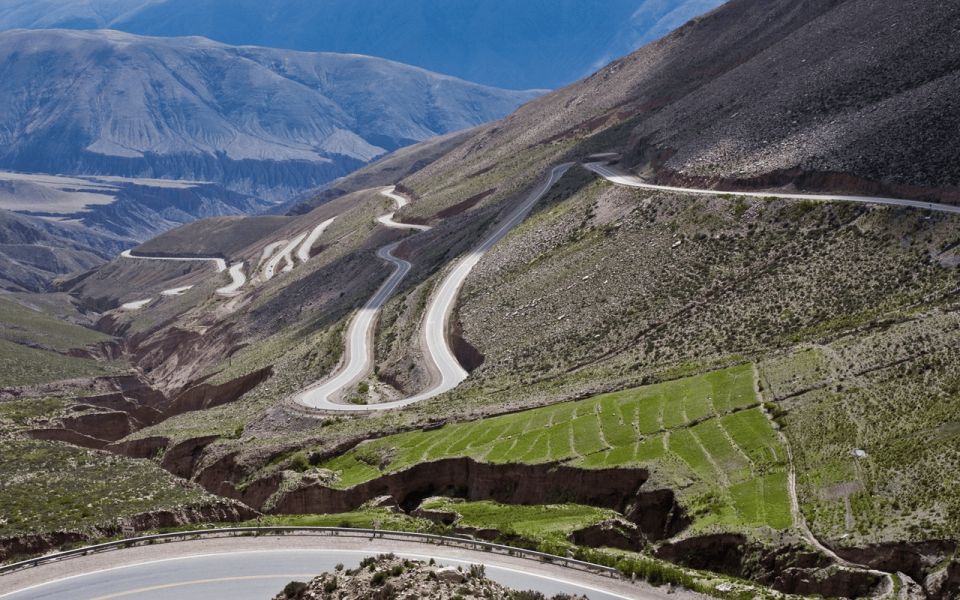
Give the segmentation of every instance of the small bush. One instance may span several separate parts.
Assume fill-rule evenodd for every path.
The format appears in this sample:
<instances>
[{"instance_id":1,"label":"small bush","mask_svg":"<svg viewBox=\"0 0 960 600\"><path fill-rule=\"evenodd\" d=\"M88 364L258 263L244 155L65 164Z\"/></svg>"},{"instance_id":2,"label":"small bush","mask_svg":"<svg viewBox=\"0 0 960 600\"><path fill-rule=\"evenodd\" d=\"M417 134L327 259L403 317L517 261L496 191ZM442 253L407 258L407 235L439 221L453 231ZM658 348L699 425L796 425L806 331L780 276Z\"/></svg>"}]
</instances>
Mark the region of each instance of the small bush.
<instances>
[{"instance_id":1,"label":"small bush","mask_svg":"<svg viewBox=\"0 0 960 600\"><path fill-rule=\"evenodd\" d=\"M291 599L300 599L306 591L308 587L307 583L296 581L292 581L286 585L283 592L285 597Z\"/></svg>"},{"instance_id":2,"label":"small bush","mask_svg":"<svg viewBox=\"0 0 960 600\"><path fill-rule=\"evenodd\" d=\"M325 582L323 589L324 589L324 592L329 594L338 589L338 581L337 577L333 577L333 578Z\"/></svg>"}]
</instances>

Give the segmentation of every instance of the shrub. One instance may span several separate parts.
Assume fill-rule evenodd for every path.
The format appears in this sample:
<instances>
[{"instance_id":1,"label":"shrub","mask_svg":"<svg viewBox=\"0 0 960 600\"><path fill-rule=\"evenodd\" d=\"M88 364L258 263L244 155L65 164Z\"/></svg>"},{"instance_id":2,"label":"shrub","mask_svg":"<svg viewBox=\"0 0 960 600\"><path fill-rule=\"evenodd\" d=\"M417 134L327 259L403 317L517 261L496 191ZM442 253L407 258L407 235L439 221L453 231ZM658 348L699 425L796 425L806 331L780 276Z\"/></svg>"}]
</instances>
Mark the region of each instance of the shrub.
<instances>
[{"instance_id":1,"label":"shrub","mask_svg":"<svg viewBox=\"0 0 960 600\"><path fill-rule=\"evenodd\" d=\"M297 452L291 457L290 464L290 468L298 472L304 472L310 468L310 463L304 452Z\"/></svg>"},{"instance_id":2,"label":"shrub","mask_svg":"<svg viewBox=\"0 0 960 600\"><path fill-rule=\"evenodd\" d=\"M481 564L471 564L469 571L471 577L478 578L485 578L485 565Z\"/></svg>"},{"instance_id":3,"label":"shrub","mask_svg":"<svg viewBox=\"0 0 960 600\"><path fill-rule=\"evenodd\" d=\"M308 587L307 583L296 581L292 581L286 585L283 592L286 598L295 599L301 598L306 591Z\"/></svg>"}]
</instances>

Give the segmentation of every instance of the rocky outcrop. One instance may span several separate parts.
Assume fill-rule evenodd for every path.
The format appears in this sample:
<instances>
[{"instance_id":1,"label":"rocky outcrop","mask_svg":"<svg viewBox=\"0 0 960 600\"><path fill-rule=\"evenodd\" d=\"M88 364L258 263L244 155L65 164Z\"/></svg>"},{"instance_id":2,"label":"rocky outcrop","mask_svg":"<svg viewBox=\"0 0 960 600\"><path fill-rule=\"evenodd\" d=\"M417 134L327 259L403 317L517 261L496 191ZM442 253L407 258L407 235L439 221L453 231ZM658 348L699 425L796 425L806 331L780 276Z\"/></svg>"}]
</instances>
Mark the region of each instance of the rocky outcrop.
<instances>
[{"instance_id":1,"label":"rocky outcrop","mask_svg":"<svg viewBox=\"0 0 960 600\"><path fill-rule=\"evenodd\" d=\"M166 448L160 464L166 470L181 478L189 479L200 461L207 446L220 439L219 434L188 439Z\"/></svg>"},{"instance_id":2,"label":"rocky outcrop","mask_svg":"<svg viewBox=\"0 0 960 600\"><path fill-rule=\"evenodd\" d=\"M514 600L520 598L537 598L548 600L543 595L530 592L521 594L512 591L486 578L483 567L476 565L466 570L462 567L440 566L399 558L392 554L365 558L356 569L343 569L341 564L334 573L324 573L309 583L291 582L273 600L326 600L335 597L341 600L391 600L395 598L486 598L490 600ZM583 596L556 595L552 600L587 600Z\"/></svg>"},{"instance_id":3,"label":"rocky outcrop","mask_svg":"<svg viewBox=\"0 0 960 600\"><path fill-rule=\"evenodd\" d=\"M45 553L55 549L63 548L70 545L76 544L88 539L85 534L77 532L55 532L51 533L34 534L19 536L13 536L0 538L0 562L8 562L17 559Z\"/></svg>"},{"instance_id":4,"label":"rocky outcrop","mask_svg":"<svg viewBox=\"0 0 960 600\"><path fill-rule=\"evenodd\" d=\"M690 524L692 520L677 501L673 489L662 488L639 494L624 514L630 522L636 523L647 539L652 541L656 541L670 538L678 534Z\"/></svg>"},{"instance_id":5,"label":"rocky outcrop","mask_svg":"<svg viewBox=\"0 0 960 600\"><path fill-rule=\"evenodd\" d=\"M960 597L960 559L955 558L945 567L928 576L924 583L924 586L930 598L934 600L945 600L954 599Z\"/></svg>"},{"instance_id":6,"label":"rocky outcrop","mask_svg":"<svg viewBox=\"0 0 960 600\"><path fill-rule=\"evenodd\" d=\"M109 443L105 440L81 434L71 430L55 428L49 428L47 429L32 429L24 432L24 435L37 440L58 441L89 449L103 449Z\"/></svg>"},{"instance_id":7,"label":"rocky outcrop","mask_svg":"<svg viewBox=\"0 0 960 600\"><path fill-rule=\"evenodd\" d=\"M646 542L635 524L612 519L574 531L569 537L570 541L577 545L595 548L608 547L631 551L640 551Z\"/></svg>"},{"instance_id":8,"label":"rocky outcrop","mask_svg":"<svg viewBox=\"0 0 960 600\"><path fill-rule=\"evenodd\" d=\"M171 441L168 438L160 436L153 436L151 437L140 438L123 441L108 445L106 449L114 453L137 459L151 459L156 457L165 451Z\"/></svg>"},{"instance_id":9,"label":"rocky outcrop","mask_svg":"<svg viewBox=\"0 0 960 600\"><path fill-rule=\"evenodd\" d=\"M877 574L840 567L827 557L810 549L800 541L786 540L770 545L748 540L743 534L719 533L692 537L661 545L656 551L656 557L687 567L721 573L758 582L781 592L793 594L851 598L869 596L883 583L883 577Z\"/></svg>"},{"instance_id":10,"label":"rocky outcrop","mask_svg":"<svg viewBox=\"0 0 960 600\"><path fill-rule=\"evenodd\" d=\"M194 481L212 493L237 500L247 505L261 510L279 489L283 481L283 474L278 472L246 483L241 483L244 479L247 471L247 467L239 463L239 452L232 452L215 459L209 464L201 468L194 476Z\"/></svg>"},{"instance_id":11,"label":"rocky outcrop","mask_svg":"<svg viewBox=\"0 0 960 600\"><path fill-rule=\"evenodd\" d=\"M834 548L835 552L844 559L856 564L861 564L885 572L903 572L916 581L923 582L932 571L945 560L955 554L958 542L949 540L929 540L921 542L897 542L873 544L860 547Z\"/></svg>"},{"instance_id":12,"label":"rocky outcrop","mask_svg":"<svg viewBox=\"0 0 960 600\"><path fill-rule=\"evenodd\" d=\"M115 441L127 436L135 430L135 426L127 413L116 411L97 412L61 418L60 423L62 428L84 435L108 441Z\"/></svg>"},{"instance_id":13,"label":"rocky outcrop","mask_svg":"<svg viewBox=\"0 0 960 600\"><path fill-rule=\"evenodd\" d=\"M245 394L273 375L273 367L267 367L219 385L214 385L203 383L190 388L176 396L163 413L168 417L188 412L207 409L236 401Z\"/></svg>"}]
</instances>

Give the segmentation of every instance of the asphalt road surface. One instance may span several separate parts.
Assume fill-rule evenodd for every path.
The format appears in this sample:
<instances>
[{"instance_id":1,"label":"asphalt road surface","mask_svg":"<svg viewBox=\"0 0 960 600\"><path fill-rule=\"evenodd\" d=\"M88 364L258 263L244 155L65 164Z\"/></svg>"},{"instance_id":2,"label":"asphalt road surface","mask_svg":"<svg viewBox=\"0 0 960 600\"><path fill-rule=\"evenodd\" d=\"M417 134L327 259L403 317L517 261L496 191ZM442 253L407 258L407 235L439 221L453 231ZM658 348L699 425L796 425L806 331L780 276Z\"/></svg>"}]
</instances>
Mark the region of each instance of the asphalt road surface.
<instances>
[{"instance_id":1,"label":"asphalt road surface","mask_svg":"<svg viewBox=\"0 0 960 600\"><path fill-rule=\"evenodd\" d=\"M227 271L227 265L224 259L216 257L155 257L134 255L130 249L121 253L121 257L129 259L161 261L186 262L214 262L218 272ZM247 281L244 271L244 263L240 262L232 265L229 270L232 284L216 290L217 294L225 296L234 296ZM137 310L149 304L153 299L148 299L124 304L121 308L128 310ZM160 294L166 296L176 296L188 290L193 286L184 286L186 287L166 290Z\"/></svg>"},{"instance_id":2,"label":"asphalt road surface","mask_svg":"<svg viewBox=\"0 0 960 600\"><path fill-rule=\"evenodd\" d=\"M636 188L704 195L725 195L743 197L763 198L772 197L787 199L823 201L834 201L906 207L947 213L960 214L960 206L956 206L913 200L877 197L842 195L781 193L776 191L758 192L728 191L656 185L647 183L634 175L626 174L602 162L584 163L585 167L612 183Z\"/></svg>"},{"instance_id":3,"label":"asphalt road surface","mask_svg":"<svg viewBox=\"0 0 960 600\"><path fill-rule=\"evenodd\" d=\"M350 568L357 566L361 559L385 549L343 549L237 550L154 559L120 566L106 565L102 568L13 589L4 589L5 577L0 579L0 600L112 600L116 599L157 600L204 600L226 598L233 600L267 600L278 594L289 581L307 581L341 563ZM431 547L423 547L419 550L400 550L396 554L410 559L426 561L434 557L439 564L466 567L481 561L485 564L487 577L514 589L539 591L549 596L560 593L587 595L592 600L644 600L665 597L664 591L651 589L649 594L629 584L558 567L542 568L534 562L528 566L515 559L478 553L473 558L467 553ZM101 557L116 556L128 551L119 551Z\"/></svg>"},{"instance_id":4,"label":"asphalt road surface","mask_svg":"<svg viewBox=\"0 0 960 600\"><path fill-rule=\"evenodd\" d=\"M304 233L296 237L285 246L269 260L264 268L263 275L263 280L268 281L273 278L281 261L286 263L283 269L286 273L294 268L293 254L297 247L307 238L308 234Z\"/></svg>"},{"instance_id":5,"label":"asphalt road surface","mask_svg":"<svg viewBox=\"0 0 960 600\"><path fill-rule=\"evenodd\" d=\"M397 229L409 229L421 231L432 229L428 226L424 225L401 223L394 220L395 212L391 212L377 218L377 222L387 227ZM409 203L407 199L401 195L395 193L395 187L391 187L381 192L381 195L385 196L395 201L398 211Z\"/></svg>"},{"instance_id":6,"label":"asphalt road surface","mask_svg":"<svg viewBox=\"0 0 960 600\"><path fill-rule=\"evenodd\" d=\"M438 380L428 389L410 398L370 405L347 404L337 401L371 371L373 359L373 329L379 312L411 267L409 263L390 254L397 244L382 248L378 255L396 265L394 272L355 317L348 328L346 357L342 367L332 378L302 392L295 398L298 402L309 407L330 411L345 412L368 412L400 408L435 397L457 387L468 375L456 358L448 342L448 322L460 291L468 275L486 253L524 219L533 207L574 163L567 163L553 168L549 177L509 214L496 230L467 255L458 260L444 278L428 303L422 329L422 335L427 357L433 364ZM406 201L401 196L398 204Z\"/></svg>"},{"instance_id":7,"label":"asphalt road surface","mask_svg":"<svg viewBox=\"0 0 960 600\"><path fill-rule=\"evenodd\" d=\"M297 257L302 262L307 262L310 258L311 251L316 242L328 227L334 222L335 217L327 220L317 225L307 237L297 251Z\"/></svg>"}]
</instances>

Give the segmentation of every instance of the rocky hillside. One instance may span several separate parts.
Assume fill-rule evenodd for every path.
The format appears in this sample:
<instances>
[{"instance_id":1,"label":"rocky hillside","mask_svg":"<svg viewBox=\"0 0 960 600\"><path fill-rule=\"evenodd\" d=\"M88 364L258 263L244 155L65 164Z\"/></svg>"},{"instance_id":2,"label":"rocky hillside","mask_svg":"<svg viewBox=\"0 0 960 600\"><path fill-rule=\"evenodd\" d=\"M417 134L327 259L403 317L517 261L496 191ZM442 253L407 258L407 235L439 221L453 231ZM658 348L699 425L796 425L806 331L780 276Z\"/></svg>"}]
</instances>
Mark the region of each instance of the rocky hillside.
<instances>
[{"instance_id":1,"label":"rocky hillside","mask_svg":"<svg viewBox=\"0 0 960 600\"><path fill-rule=\"evenodd\" d=\"M111 31L18 30L0 34L0 68L5 84L0 92L0 167L33 172L98 174L210 181L239 192L274 199L316 186L351 171L392 150L424 139L497 119L538 94L485 87L389 61L354 55L314 54L250 47L233 47L198 38L155 39Z\"/></svg>"},{"instance_id":2,"label":"rocky hillside","mask_svg":"<svg viewBox=\"0 0 960 600\"><path fill-rule=\"evenodd\" d=\"M806 189L938 198L956 202L960 178L950 133L958 128L960 73L955 58L959 51L960 8L954 3L920 0L903 3L890 0L775 0L768 2L733 0L717 11L688 23L672 34L611 65L583 81L531 103L422 172L423 179L463 181L468 175L513 161L522 153L540 152L544 164L560 160L573 144L591 137L590 143L576 146L584 153L615 150L625 153L625 165L662 182L686 182L721 187L764 187L790 185Z\"/></svg>"},{"instance_id":3,"label":"rocky hillside","mask_svg":"<svg viewBox=\"0 0 960 600\"><path fill-rule=\"evenodd\" d=\"M254 45L312 51L356 53L387 58L482 83L510 89L551 88L565 85L665 34L691 18L718 6L722 0L612 0L588 4L575 0L489 0L479 3L468 0L364 0L360 3L343 0L135 0L9 0L0 7L0 29L25 28L110 28L142 35L171 36L199 35L230 44Z\"/></svg>"},{"instance_id":4,"label":"rocky hillside","mask_svg":"<svg viewBox=\"0 0 960 600\"><path fill-rule=\"evenodd\" d=\"M0 287L10 290L45 291L57 277L89 270L113 258L121 251L198 218L247 214L265 209L270 203L210 183L110 177L77 176L71 177L5 172L0 172L0 260L5 265L0 271Z\"/></svg>"},{"instance_id":5,"label":"rocky hillside","mask_svg":"<svg viewBox=\"0 0 960 600\"><path fill-rule=\"evenodd\" d=\"M0 210L0 289L16 291L43 291L49 289L51 283L56 277L70 273L88 270L105 262L128 246L124 240L105 234L99 234L73 223L60 223L44 219L24 216L5 210Z\"/></svg>"},{"instance_id":6,"label":"rocky hillside","mask_svg":"<svg viewBox=\"0 0 960 600\"><path fill-rule=\"evenodd\" d=\"M956 596L960 445L958 217L914 208L783 198L782 189L877 190L950 199L950 165L935 173L903 172L884 144L940 159L951 148L917 111L901 113L911 133L890 129L886 111L910 100L952 78L949 59L910 54L909 49L951 48L958 9L933 0L909 3L919 16L900 14L894 1L737 0L576 85L530 103L503 121L480 128L396 184L410 200L394 219L433 226L422 234L380 227L374 219L396 207L375 188L350 192L278 223L203 222L156 240L170 248L228 240L232 259L259 265L277 239L293 239L335 215L306 260L270 279L260 269L237 297L216 297L209 273L155 272L117 260L71 290L88 307L112 308L142 290L197 283L189 293L136 311L111 311L101 319L159 414L135 431L98 440L115 453L158 461L168 471L276 517L363 510L364 503L388 495L407 512L425 496L448 495L506 505L456 508L474 527L507 533L520 505L548 506L567 501L630 512L646 537L641 556L755 581L785 592L854 598L890 584L937 599ZM341 359L345 325L391 272L375 251L392 242L412 268L377 320L374 371L356 387L356 399L369 404L420 392L431 377L420 342L425 308L444 271L544 179L548 166L612 150L624 154L619 166L655 179L764 188L763 197L668 192L615 185L576 165L567 170L523 222L486 254L464 284L450 329L456 351L471 374L456 390L402 410L360 415L319 415L292 402L298 391L330 374ZM779 144L794 121L807 133L842 124L858 145L827 137L795 137L797 146ZM600 560L590 543L608 539L609 531L591 531L550 549ZM791 93L810 94L803 116L766 119ZM743 93L729 114L705 99L735 83ZM922 102L952 124L951 98L930 93ZM696 170L700 150L726 157L712 176ZM793 66L805 89L765 61L769 54ZM688 123L699 119L713 113L699 146ZM889 32L893 16L917 28ZM873 55L886 59L866 78ZM82 433L69 422L56 435ZM386 172L370 167L374 186ZM868 38L877 51L856 50Z\"/></svg>"},{"instance_id":7,"label":"rocky hillside","mask_svg":"<svg viewBox=\"0 0 960 600\"><path fill-rule=\"evenodd\" d=\"M428 564L421 561L405 560L390 554L365 558L355 570L339 568L333 573L324 573L308 583L292 582L273 600L324 600L335 597L341 600L388 600L394 598L462 598L471 597L495 600L548 600L543 594L536 592L520 592L509 589L486 578L483 565L473 565L468 571L460 568L438 566L432 561ZM553 596L550 600L587 600L583 597L562 594Z\"/></svg>"}]
</instances>

